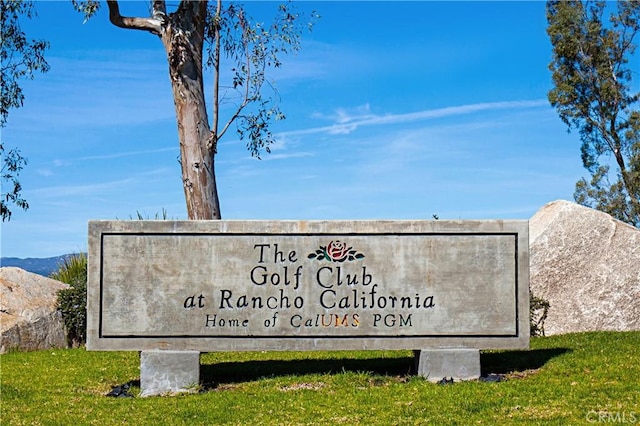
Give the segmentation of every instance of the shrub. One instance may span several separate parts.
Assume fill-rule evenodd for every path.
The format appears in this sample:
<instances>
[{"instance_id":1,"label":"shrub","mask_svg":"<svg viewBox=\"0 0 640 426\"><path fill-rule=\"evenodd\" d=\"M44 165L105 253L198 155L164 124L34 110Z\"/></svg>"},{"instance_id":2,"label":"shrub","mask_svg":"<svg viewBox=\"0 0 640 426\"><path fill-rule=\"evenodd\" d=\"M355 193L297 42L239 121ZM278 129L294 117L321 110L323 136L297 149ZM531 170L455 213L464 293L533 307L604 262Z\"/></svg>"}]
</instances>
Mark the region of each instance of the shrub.
<instances>
[{"instance_id":1,"label":"shrub","mask_svg":"<svg viewBox=\"0 0 640 426\"><path fill-rule=\"evenodd\" d=\"M544 326L548 313L550 307L550 303L546 300L542 298L530 294L530 334L532 337L545 335Z\"/></svg>"},{"instance_id":2,"label":"shrub","mask_svg":"<svg viewBox=\"0 0 640 426\"><path fill-rule=\"evenodd\" d=\"M67 334L67 341L70 346L77 346L86 343L86 316L87 284L87 256L83 252L66 257L63 262L56 271L51 274L51 278L69 284L70 288L62 290L58 293L57 304L57 309L61 311Z\"/></svg>"},{"instance_id":3,"label":"shrub","mask_svg":"<svg viewBox=\"0 0 640 426\"><path fill-rule=\"evenodd\" d=\"M132 215L129 216L129 220L174 220L173 218L169 219L167 211L163 208L162 209L162 210L159 214L157 211L152 219L148 214L137 211L135 217Z\"/></svg>"}]
</instances>

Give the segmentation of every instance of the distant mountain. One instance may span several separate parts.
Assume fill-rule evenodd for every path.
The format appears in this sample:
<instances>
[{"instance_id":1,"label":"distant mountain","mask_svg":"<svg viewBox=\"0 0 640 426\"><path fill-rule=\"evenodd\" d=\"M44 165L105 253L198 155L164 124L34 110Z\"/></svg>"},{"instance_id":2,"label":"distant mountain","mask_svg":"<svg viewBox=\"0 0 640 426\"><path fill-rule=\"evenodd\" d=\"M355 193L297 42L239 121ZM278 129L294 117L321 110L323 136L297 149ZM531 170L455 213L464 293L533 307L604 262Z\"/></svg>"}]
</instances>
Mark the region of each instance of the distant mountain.
<instances>
[{"instance_id":1,"label":"distant mountain","mask_svg":"<svg viewBox=\"0 0 640 426\"><path fill-rule=\"evenodd\" d=\"M70 256L70 254L47 258L25 258L25 259L9 257L4 257L0 258L0 267L18 267L27 271L48 277L50 274L58 269L59 265L63 263L66 257Z\"/></svg>"}]
</instances>

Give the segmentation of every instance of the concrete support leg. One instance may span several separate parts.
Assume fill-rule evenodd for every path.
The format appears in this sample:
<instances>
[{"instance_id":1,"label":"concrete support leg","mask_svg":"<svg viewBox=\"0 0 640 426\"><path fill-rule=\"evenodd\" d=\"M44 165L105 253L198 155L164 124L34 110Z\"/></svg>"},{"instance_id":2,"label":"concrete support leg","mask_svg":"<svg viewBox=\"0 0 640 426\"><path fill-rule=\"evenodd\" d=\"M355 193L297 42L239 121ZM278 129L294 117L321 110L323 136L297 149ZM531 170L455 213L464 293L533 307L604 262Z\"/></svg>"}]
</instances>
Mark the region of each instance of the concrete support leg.
<instances>
[{"instance_id":1,"label":"concrete support leg","mask_svg":"<svg viewBox=\"0 0 640 426\"><path fill-rule=\"evenodd\" d=\"M480 360L480 351L476 349L447 349L445 350L425 350L413 351L416 358L416 374L422 376L432 382L436 382L440 381L444 378L453 378L454 381L479 379L481 373Z\"/></svg>"},{"instance_id":2,"label":"concrete support leg","mask_svg":"<svg viewBox=\"0 0 640 426\"><path fill-rule=\"evenodd\" d=\"M141 396L161 395L170 393L194 391L199 383L200 359L200 352L194 351L172 351L150 350L141 352L140 365L140 376Z\"/></svg>"}]
</instances>

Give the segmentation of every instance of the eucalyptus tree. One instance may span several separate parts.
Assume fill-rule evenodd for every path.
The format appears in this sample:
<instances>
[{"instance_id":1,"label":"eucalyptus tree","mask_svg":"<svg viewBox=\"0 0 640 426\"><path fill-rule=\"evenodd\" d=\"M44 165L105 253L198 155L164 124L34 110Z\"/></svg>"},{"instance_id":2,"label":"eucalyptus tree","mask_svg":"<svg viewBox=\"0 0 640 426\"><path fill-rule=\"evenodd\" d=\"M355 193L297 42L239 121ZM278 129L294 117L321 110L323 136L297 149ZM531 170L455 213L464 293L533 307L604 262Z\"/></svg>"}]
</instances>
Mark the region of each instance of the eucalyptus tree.
<instances>
[{"instance_id":1,"label":"eucalyptus tree","mask_svg":"<svg viewBox=\"0 0 640 426\"><path fill-rule=\"evenodd\" d=\"M29 19L36 16L32 1L17 0L0 1L0 69L1 73L0 88L0 128L5 127L10 109L22 107L24 103L24 95L19 81L24 78L33 79L36 72L47 72L50 68L44 57L44 53L48 46L48 41L29 39L20 26L20 17ZM28 162L21 154L20 150L16 148L5 150L4 143L0 140L0 156L2 157L0 171L2 186L0 201L0 215L3 221L9 221L12 215L11 204L27 211L29 204L22 196L22 187L18 179L19 173Z\"/></svg>"},{"instance_id":2,"label":"eucalyptus tree","mask_svg":"<svg viewBox=\"0 0 640 426\"><path fill-rule=\"evenodd\" d=\"M244 7L233 3L182 0L170 13L164 0L150 1L149 16L129 17L121 14L119 1L107 0L109 19L112 24L124 29L145 31L159 38L166 53L170 81L172 88L178 130L183 187L189 219L220 219L221 215L215 172L215 157L219 141L231 128L235 128L240 138L245 140L252 155L258 156L274 142L274 136L270 130L270 122L285 118L277 103L277 94L267 77L267 70L282 66L281 55L299 51L302 31L305 26L311 28L317 15L313 13L307 21L288 4L279 5L273 23L268 25L252 20ZM90 19L102 5L96 0L72 0L75 7ZM203 73L208 70L212 70L211 108L213 118L209 121ZM223 102L234 101L233 107L223 115ZM222 75L231 75L228 82L222 82ZM265 89L270 89L270 97L264 94Z\"/></svg>"},{"instance_id":3,"label":"eucalyptus tree","mask_svg":"<svg viewBox=\"0 0 640 426\"><path fill-rule=\"evenodd\" d=\"M553 48L553 57L549 67L552 72L554 86L548 95L549 101L556 108L561 119L571 129L577 129L580 135L582 163L591 175L590 181L584 178L577 182L575 196L577 202L606 212L619 219L640 228L640 112L639 108L640 92L634 92L638 87L640 64L639 56L634 56L640 24L640 0L617 2L616 6L602 2L562 1L547 1L548 34ZM613 9L607 22L605 15L609 8Z\"/></svg>"}]
</instances>

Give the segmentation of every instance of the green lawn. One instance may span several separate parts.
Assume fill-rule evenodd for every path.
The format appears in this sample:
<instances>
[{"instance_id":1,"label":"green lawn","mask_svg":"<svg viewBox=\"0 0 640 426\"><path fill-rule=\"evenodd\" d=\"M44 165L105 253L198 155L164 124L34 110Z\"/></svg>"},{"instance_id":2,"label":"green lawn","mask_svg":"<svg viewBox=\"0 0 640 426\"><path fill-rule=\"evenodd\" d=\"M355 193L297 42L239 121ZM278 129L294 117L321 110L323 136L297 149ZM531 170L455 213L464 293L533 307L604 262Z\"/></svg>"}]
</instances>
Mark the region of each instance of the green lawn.
<instances>
[{"instance_id":1,"label":"green lawn","mask_svg":"<svg viewBox=\"0 0 640 426\"><path fill-rule=\"evenodd\" d=\"M624 333L587 333L531 339L531 351L482 353L483 374L506 373L507 380L495 383L473 382L438 385L408 375L413 362L411 351L210 353L202 356L201 393L185 395L143 398L111 398L104 396L116 385L131 382L135 394L139 372L139 355L134 352L90 352L80 349L5 354L1 356L1 425L132 424L140 425L255 424L381 424L559 424L640 423L640 332Z\"/></svg>"}]
</instances>

